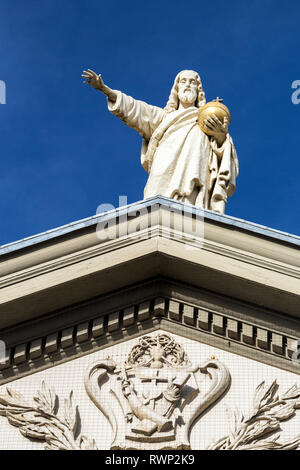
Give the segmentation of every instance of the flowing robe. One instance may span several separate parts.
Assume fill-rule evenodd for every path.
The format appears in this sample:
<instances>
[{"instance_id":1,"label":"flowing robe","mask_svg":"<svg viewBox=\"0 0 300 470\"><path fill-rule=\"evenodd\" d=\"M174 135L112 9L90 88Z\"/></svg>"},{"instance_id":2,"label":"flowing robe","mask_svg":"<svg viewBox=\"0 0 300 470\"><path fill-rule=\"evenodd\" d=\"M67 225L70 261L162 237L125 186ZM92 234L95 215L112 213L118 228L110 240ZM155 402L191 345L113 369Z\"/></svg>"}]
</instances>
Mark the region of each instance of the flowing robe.
<instances>
[{"instance_id":1,"label":"flowing robe","mask_svg":"<svg viewBox=\"0 0 300 470\"><path fill-rule=\"evenodd\" d=\"M225 206L228 197L232 195L235 189L235 181L238 174L238 162L236 152L231 138L228 133L222 146L218 147L216 141L202 132L197 122L199 109L193 106L168 113L163 109L132 98L117 90L117 100L113 103L108 100L108 109L129 126L139 132L143 139L141 154L141 162L143 167L149 175L144 191L144 199L157 195L161 195L221 213L225 213Z\"/></svg>"}]
</instances>

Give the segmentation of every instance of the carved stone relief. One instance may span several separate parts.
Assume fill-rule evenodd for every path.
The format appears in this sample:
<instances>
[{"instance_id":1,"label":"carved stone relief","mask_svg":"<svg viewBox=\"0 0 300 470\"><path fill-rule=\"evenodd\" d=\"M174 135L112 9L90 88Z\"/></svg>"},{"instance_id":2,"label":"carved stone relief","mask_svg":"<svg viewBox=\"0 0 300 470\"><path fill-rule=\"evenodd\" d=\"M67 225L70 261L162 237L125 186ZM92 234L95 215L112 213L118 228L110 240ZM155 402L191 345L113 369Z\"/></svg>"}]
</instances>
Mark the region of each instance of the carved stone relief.
<instances>
[{"instance_id":1,"label":"carved stone relief","mask_svg":"<svg viewBox=\"0 0 300 470\"><path fill-rule=\"evenodd\" d=\"M300 407L300 388L295 385L282 395L277 394L278 386L276 380L270 386L266 386L264 381L256 388L251 409L245 415L238 409L227 409L227 417L229 428L229 434L209 447L210 450L290 450L297 449L300 443L300 435L294 439L284 442L279 441L280 435L278 434L272 438L264 439L267 435L271 435L275 432L280 430L280 422L291 418Z\"/></svg>"},{"instance_id":2,"label":"carved stone relief","mask_svg":"<svg viewBox=\"0 0 300 470\"><path fill-rule=\"evenodd\" d=\"M96 362L88 368L84 381L88 395L110 423L113 433L110 449L190 449L189 435L193 423L209 407L215 404L230 386L230 374L226 366L212 356L202 364L191 364L182 346L169 334L161 333L154 336L143 336L134 345L125 361L117 363L110 357ZM41 389L31 401L27 401L20 393L7 388L7 393L0 395L0 415L5 416L9 423L17 427L24 437L45 442L45 449L70 450L87 450L97 449L95 441L80 434L79 429L80 416L78 409L73 403L73 392L60 404L57 394L43 382ZM263 382L256 388L251 409L246 413L236 408L231 410L227 408L228 434L209 446L210 450L287 450L299 448L300 436L284 441L280 439L280 423L293 417L300 406L300 388L296 384L283 394L279 394L276 379L269 386Z\"/></svg>"},{"instance_id":3,"label":"carved stone relief","mask_svg":"<svg viewBox=\"0 0 300 470\"><path fill-rule=\"evenodd\" d=\"M42 386L40 391L38 391L32 402L26 401L22 394L12 390L7 387L7 395L0 395L0 415L7 417L9 423L19 428L22 435L28 438L40 440L45 442L45 450L96 450L95 442L82 435L78 435L77 431L80 418L77 407L74 407L73 400L71 391L69 398L64 400L63 410L58 415L59 407L59 401L55 392L46 386L45 382L42 382Z\"/></svg>"},{"instance_id":4,"label":"carved stone relief","mask_svg":"<svg viewBox=\"0 0 300 470\"><path fill-rule=\"evenodd\" d=\"M230 375L227 367L214 358L208 359L204 364L192 366L181 346L170 336L166 334L159 334L155 337L145 336L134 346L125 362L120 364L115 363L111 358L95 363L89 370L85 379L85 386L88 394L95 404L110 422L113 432L113 440L110 449L190 449L189 431L196 418L225 392L230 383ZM109 386L103 387L108 382Z\"/></svg>"}]
</instances>

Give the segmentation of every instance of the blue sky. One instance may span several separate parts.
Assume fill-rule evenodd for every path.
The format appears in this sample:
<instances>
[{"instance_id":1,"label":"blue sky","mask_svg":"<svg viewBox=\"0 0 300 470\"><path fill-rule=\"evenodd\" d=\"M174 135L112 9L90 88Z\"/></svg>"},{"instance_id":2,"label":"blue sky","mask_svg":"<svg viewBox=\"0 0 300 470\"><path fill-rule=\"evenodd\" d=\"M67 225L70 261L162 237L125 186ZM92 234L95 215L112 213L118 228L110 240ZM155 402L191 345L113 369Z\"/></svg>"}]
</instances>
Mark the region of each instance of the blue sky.
<instances>
[{"instance_id":1,"label":"blue sky","mask_svg":"<svg viewBox=\"0 0 300 470\"><path fill-rule=\"evenodd\" d=\"M0 245L95 214L98 204L108 203L118 206L118 195L128 195L128 203L142 199L147 176L139 161L141 137L108 112L104 96L81 82L81 70L90 68L100 73L109 86L155 105L165 106L175 75L182 69L194 69L200 73L207 99L221 96L230 109L232 117L230 131L236 146L240 163L240 173L236 192L227 205L226 214L299 235L300 105L291 104L292 82L300 78L299 58L300 52L300 0L281 2L277 0L228 0L176 2L167 0L146 2L131 1L73 0L2 0L0 7L0 79L6 82L8 103L0 105L1 135L0 212Z\"/></svg>"}]
</instances>

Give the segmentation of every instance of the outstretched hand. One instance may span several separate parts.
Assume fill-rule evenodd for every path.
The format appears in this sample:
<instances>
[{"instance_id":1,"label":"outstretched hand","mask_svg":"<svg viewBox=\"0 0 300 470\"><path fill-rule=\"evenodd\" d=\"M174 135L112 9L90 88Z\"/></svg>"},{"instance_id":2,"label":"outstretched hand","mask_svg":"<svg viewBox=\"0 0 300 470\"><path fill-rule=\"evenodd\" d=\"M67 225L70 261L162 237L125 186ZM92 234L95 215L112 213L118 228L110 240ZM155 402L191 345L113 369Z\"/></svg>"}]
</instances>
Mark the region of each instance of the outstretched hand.
<instances>
[{"instance_id":1,"label":"outstretched hand","mask_svg":"<svg viewBox=\"0 0 300 470\"><path fill-rule=\"evenodd\" d=\"M92 87L101 91L103 91L105 85L101 77L101 74L97 75L95 72L89 69L87 70L89 71L83 71L82 76L85 80L83 83L87 83L91 85Z\"/></svg>"},{"instance_id":2,"label":"outstretched hand","mask_svg":"<svg viewBox=\"0 0 300 470\"><path fill-rule=\"evenodd\" d=\"M105 85L102 79L101 74L97 75L95 72L90 69L87 70L89 71L83 71L82 76L84 79L84 83L90 84L94 89L98 89L99 90L106 95L109 100L113 103L117 100L117 95L115 91L110 89L109 87Z\"/></svg>"}]
</instances>

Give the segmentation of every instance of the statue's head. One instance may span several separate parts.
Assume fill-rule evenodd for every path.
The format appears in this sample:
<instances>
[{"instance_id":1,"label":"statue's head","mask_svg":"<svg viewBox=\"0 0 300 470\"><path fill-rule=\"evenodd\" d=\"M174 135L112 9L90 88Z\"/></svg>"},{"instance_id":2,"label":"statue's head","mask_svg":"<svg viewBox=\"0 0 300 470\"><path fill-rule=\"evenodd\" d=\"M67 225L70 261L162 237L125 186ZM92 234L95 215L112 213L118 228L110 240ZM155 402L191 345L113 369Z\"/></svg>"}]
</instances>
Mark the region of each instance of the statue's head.
<instances>
[{"instance_id":1,"label":"statue's head","mask_svg":"<svg viewBox=\"0 0 300 470\"><path fill-rule=\"evenodd\" d=\"M199 107L205 104L205 93L203 92L202 83L199 74L194 71L190 70L183 70L177 74L165 109L168 113L178 109L180 103L183 103L184 105L193 106Z\"/></svg>"}]
</instances>

